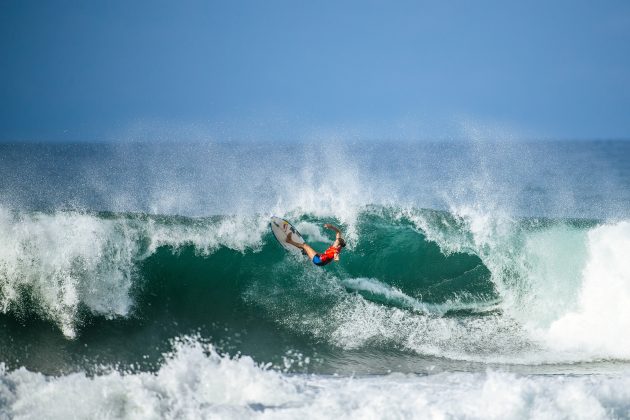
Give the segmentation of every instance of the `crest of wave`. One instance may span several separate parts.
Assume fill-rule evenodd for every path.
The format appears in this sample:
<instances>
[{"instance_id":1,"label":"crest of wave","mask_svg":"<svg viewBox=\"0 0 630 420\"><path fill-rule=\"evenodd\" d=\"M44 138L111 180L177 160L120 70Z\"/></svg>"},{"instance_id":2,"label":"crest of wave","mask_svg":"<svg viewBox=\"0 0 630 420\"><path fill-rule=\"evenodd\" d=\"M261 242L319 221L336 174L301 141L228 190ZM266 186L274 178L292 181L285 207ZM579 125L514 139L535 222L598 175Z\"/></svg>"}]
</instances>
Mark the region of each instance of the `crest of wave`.
<instances>
[{"instance_id":1,"label":"crest of wave","mask_svg":"<svg viewBox=\"0 0 630 420\"><path fill-rule=\"evenodd\" d=\"M26 292L36 307L32 308L44 318L53 320L67 337L75 337L75 325L80 302L92 311L109 317L127 314L132 304L128 293L131 286L131 278L137 241L133 232L112 221L100 220L93 216L74 213L19 215L0 209L0 235L3 239L0 245L0 309L5 313L20 303Z\"/></svg>"},{"instance_id":2,"label":"crest of wave","mask_svg":"<svg viewBox=\"0 0 630 420\"><path fill-rule=\"evenodd\" d=\"M94 314L108 318L128 316L133 308L132 289L138 280L137 263L163 245L174 249L188 245L193 246L198 253L209 254L222 246L243 252L247 249L257 249L262 243L262 236L267 227L267 219L230 217L214 221L201 221L197 223L173 223L151 218L119 216L108 218L79 212L33 213L19 213L0 208L0 281L0 310L4 313L19 309L35 313L42 318L53 321L67 338L75 338L80 320L80 311L82 307ZM26 298L29 304L28 308L23 307Z\"/></svg>"},{"instance_id":3,"label":"crest of wave","mask_svg":"<svg viewBox=\"0 0 630 420\"><path fill-rule=\"evenodd\" d=\"M626 256L630 251L630 225L627 221L604 223L594 227L577 227L563 221L548 223L528 223L514 219L497 210L493 213L481 210L479 206L462 206L452 209L453 218L434 220L426 215L410 213L410 217L429 239L435 241L445 253L466 252L479 256L491 273L494 284L503 301L502 306L506 314L513 317L528 330L532 340L552 349L566 354L570 360L609 358L630 359L630 344L625 333L630 326L630 273Z\"/></svg>"}]
</instances>

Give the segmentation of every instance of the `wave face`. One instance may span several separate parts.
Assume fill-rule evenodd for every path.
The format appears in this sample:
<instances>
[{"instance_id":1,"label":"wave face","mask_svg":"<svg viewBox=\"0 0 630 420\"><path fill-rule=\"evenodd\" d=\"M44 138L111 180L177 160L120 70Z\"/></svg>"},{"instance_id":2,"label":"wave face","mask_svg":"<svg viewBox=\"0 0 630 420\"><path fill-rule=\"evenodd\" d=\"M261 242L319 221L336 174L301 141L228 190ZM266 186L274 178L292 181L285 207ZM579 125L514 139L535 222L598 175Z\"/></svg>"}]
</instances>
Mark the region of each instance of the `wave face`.
<instances>
[{"instance_id":1,"label":"wave face","mask_svg":"<svg viewBox=\"0 0 630 420\"><path fill-rule=\"evenodd\" d=\"M629 360L630 346L625 332L630 325L630 272L625 256L630 249L630 222L605 223L585 220L487 217L465 207L456 212L369 206L358 212L352 226L340 225L354 233L340 263L321 270L302 257L285 252L270 233L267 216L193 218L86 212L28 213L0 212L0 230L4 239L0 252L0 302L10 363L27 364L45 370L71 369L76 360L98 354L102 361L134 364L159 360L169 338L192 333L212 337L221 348L305 370L335 371L375 354L373 370L388 370L388 359L439 358L455 361L520 364L570 363L603 360ZM291 218L310 244L322 250L331 240L321 226L328 219L296 214ZM25 354L23 350L34 336L48 337L47 343ZM310 364L285 362L294 353L310 359ZM59 354L52 364L43 361L43 353Z\"/></svg>"}]
</instances>

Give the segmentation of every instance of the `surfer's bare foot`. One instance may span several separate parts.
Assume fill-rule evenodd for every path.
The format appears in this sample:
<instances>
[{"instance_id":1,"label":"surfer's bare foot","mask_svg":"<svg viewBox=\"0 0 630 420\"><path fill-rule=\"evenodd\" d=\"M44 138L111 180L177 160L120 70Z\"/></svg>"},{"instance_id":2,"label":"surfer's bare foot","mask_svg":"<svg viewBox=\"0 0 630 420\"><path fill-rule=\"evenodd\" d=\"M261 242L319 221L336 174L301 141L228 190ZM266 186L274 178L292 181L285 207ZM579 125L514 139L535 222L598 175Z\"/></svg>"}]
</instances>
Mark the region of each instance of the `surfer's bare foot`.
<instances>
[{"instance_id":1,"label":"surfer's bare foot","mask_svg":"<svg viewBox=\"0 0 630 420\"><path fill-rule=\"evenodd\" d=\"M295 242L292 239L292 232L289 232L286 239L286 242L300 249L303 249L303 244Z\"/></svg>"}]
</instances>

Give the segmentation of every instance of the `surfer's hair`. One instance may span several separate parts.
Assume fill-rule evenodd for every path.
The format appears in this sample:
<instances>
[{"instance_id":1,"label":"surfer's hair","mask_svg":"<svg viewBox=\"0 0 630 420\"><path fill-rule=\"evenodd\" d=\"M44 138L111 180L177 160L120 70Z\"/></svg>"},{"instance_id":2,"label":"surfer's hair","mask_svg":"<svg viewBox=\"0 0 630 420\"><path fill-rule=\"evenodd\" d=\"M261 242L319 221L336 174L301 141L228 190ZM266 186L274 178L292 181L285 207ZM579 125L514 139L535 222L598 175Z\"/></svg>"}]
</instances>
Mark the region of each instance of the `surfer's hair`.
<instances>
[{"instance_id":1,"label":"surfer's hair","mask_svg":"<svg viewBox=\"0 0 630 420\"><path fill-rule=\"evenodd\" d=\"M344 239L343 238L339 238L338 240L339 246L343 247L342 248L346 246L346 243Z\"/></svg>"}]
</instances>

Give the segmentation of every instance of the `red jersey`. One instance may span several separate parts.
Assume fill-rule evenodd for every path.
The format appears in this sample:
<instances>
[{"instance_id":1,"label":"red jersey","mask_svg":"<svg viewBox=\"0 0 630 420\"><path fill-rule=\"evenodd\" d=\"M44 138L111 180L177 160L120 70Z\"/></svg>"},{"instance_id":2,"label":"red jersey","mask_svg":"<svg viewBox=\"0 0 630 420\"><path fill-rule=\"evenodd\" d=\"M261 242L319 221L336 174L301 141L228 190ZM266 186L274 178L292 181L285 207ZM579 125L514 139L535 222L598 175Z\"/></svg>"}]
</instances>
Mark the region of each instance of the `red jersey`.
<instances>
[{"instance_id":1,"label":"red jersey","mask_svg":"<svg viewBox=\"0 0 630 420\"><path fill-rule=\"evenodd\" d=\"M329 262L333 259L334 259L335 255L340 253L342 246L336 247L333 245L328 248L324 253L319 254L320 260L321 262L325 264Z\"/></svg>"}]
</instances>

